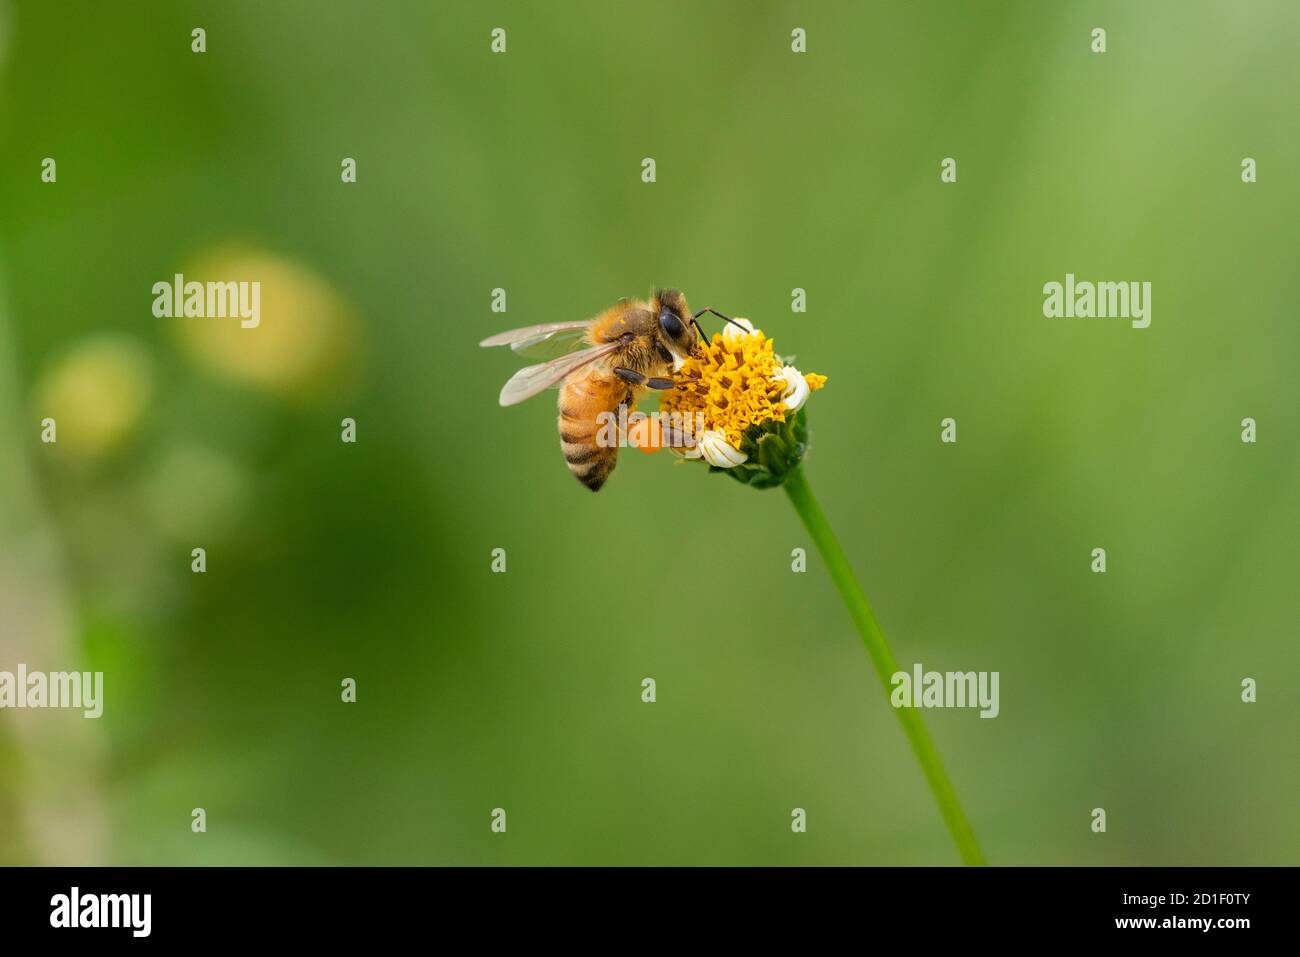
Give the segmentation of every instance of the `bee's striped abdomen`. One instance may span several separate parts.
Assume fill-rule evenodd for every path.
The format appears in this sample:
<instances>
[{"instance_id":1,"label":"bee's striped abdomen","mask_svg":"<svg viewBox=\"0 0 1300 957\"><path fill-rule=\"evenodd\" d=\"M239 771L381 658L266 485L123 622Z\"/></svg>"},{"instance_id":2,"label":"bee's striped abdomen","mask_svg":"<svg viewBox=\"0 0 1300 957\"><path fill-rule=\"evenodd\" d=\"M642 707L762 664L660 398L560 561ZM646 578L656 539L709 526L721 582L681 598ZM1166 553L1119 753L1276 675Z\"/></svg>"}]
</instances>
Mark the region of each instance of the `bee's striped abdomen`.
<instances>
[{"instance_id":1,"label":"bee's striped abdomen","mask_svg":"<svg viewBox=\"0 0 1300 957\"><path fill-rule=\"evenodd\" d=\"M563 454L570 470L579 481L594 492L600 489L616 466L618 454L618 430L605 425L601 412L617 416L620 404L630 399L627 384L616 377L594 371L588 375L566 381L560 390L558 426Z\"/></svg>"}]
</instances>

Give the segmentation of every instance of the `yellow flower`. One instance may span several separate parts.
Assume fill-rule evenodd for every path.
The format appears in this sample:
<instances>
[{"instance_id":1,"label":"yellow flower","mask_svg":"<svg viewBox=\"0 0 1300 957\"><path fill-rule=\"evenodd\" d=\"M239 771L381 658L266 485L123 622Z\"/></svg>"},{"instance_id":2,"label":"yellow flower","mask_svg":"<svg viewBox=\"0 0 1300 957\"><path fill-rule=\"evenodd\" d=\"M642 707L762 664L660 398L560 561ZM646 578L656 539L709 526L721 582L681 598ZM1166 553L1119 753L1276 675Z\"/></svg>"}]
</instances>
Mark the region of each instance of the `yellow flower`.
<instances>
[{"instance_id":1,"label":"yellow flower","mask_svg":"<svg viewBox=\"0 0 1300 957\"><path fill-rule=\"evenodd\" d=\"M688 428L702 415L704 430L721 432L730 446L739 450L743 434L749 427L770 421L785 422L788 409L782 398L793 391L784 364L773 350L773 342L759 330L741 332L729 326L730 335L715 334L710 342L698 346L674 375L683 384L663 394L660 403L661 411L677 415ZM820 389L827 380L823 375L802 376L809 392Z\"/></svg>"},{"instance_id":2,"label":"yellow flower","mask_svg":"<svg viewBox=\"0 0 1300 957\"><path fill-rule=\"evenodd\" d=\"M86 463L103 459L124 448L142 431L151 411L154 394L154 373L152 361L147 351L134 340L108 332L83 340L41 375L35 387L32 402L35 421L54 419L57 429L57 444L51 447L61 457Z\"/></svg>"},{"instance_id":3,"label":"yellow flower","mask_svg":"<svg viewBox=\"0 0 1300 957\"><path fill-rule=\"evenodd\" d=\"M188 318L167 319L184 352L197 363L225 377L300 404L338 396L340 389L349 389L359 378L363 342L360 318L354 308L328 279L310 266L257 247L232 244L212 247L185 265L185 276L202 282L250 281L260 283L260 318L256 327L244 328L240 321Z\"/></svg>"}]
</instances>

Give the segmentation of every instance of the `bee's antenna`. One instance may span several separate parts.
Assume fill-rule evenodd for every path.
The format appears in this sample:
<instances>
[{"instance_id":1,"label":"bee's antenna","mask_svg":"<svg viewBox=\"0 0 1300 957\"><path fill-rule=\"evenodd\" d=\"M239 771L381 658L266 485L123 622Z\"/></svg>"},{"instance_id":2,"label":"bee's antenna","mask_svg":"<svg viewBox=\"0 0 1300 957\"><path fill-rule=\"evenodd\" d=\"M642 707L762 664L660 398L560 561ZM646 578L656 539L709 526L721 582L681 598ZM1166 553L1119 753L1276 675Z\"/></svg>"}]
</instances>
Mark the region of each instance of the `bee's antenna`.
<instances>
[{"instance_id":1,"label":"bee's antenna","mask_svg":"<svg viewBox=\"0 0 1300 957\"><path fill-rule=\"evenodd\" d=\"M695 324L699 330L698 317L706 313L710 313L736 326L746 332L750 332L745 327L735 320L710 307L705 307L693 315L692 320Z\"/></svg>"}]
</instances>

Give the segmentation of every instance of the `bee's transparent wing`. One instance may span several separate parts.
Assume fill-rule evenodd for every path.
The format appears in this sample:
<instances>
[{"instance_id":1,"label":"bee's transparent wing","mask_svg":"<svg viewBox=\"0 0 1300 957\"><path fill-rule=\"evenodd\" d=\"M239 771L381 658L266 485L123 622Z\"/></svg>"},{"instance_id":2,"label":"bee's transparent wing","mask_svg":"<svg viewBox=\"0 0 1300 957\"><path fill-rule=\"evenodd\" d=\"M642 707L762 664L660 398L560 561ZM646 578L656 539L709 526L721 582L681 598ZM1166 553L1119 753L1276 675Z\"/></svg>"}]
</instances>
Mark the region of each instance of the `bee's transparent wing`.
<instances>
[{"instance_id":1,"label":"bee's transparent wing","mask_svg":"<svg viewBox=\"0 0 1300 957\"><path fill-rule=\"evenodd\" d=\"M512 351L526 358L539 359L555 358L573 351L584 342L587 331L586 324L580 327L541 333L537 335L511 344Z\"/></svg>"},{"instance_id":2,"label":"bee's transparent wing","mask_svg":"<svg viewBox=\"0 0 1300 957\"><path fill-rule=\"evenodd\" d=\"M615 341L565 355L553 360L520 369L502 388L499 399L500 405L507 406L519 403L561 382L573 372L616 351L621 343Z\"/></svg>"},{"instance_id":3,"label":"bee's transparent wing","mask_svg":"<svg viewBox=\"0 0 1300 957\"><path fill-rule=\"evenodd\" d=\"M512 350L527 357L540 358L552 358L570 352L584 336L592 323L588 321L550 323L517 329L498 334L482 341L480 345L485 347L510 345Z\"/></svg>"}]
</instances>

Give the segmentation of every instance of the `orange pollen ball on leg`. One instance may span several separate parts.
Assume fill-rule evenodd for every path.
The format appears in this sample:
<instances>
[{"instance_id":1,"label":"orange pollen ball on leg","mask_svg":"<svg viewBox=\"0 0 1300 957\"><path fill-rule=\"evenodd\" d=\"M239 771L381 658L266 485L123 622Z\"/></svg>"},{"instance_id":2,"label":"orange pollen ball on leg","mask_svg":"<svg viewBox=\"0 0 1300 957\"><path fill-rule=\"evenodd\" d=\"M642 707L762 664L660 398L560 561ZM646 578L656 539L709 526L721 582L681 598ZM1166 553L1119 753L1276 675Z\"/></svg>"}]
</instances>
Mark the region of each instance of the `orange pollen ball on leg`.
<instances>
[{"instance_id":1,"label":"orange pollen ball on leg","mask_svg":"<svg viewBox=\"0 0 1300 957\"><path fill-rule=\"evenodd\" d=\"M662 427L658 419L652 416L647 416L636 421L629 426L627 434L628 442L639 450L648 454L656 452L663 447L663 436Z\"/></svg>"}]
</instances>

